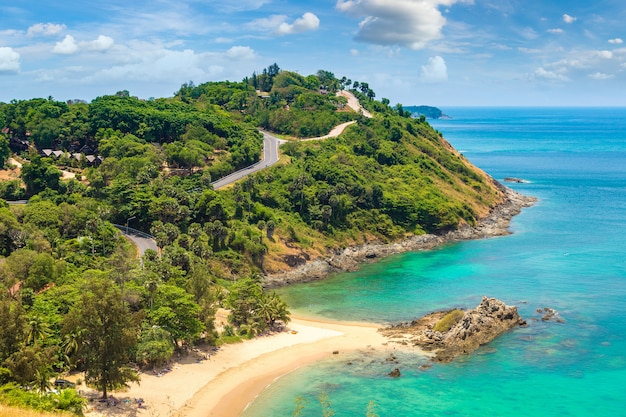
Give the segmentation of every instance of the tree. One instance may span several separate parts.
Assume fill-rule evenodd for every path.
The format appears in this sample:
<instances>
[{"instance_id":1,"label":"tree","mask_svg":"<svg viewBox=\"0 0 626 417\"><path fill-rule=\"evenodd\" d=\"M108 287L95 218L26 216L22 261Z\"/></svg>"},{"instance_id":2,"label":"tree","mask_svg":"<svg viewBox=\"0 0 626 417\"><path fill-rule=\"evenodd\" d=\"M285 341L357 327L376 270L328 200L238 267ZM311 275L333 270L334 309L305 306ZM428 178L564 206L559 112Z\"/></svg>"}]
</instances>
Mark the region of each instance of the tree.
<instances>
[{"instance_id":1,"label":"tree","mask_svg":"<svg viewBox=\"0 0 626 417\"><path fill-rule=\"evenodd\" d=\"M78 355L85 367L85 381L96 386L106 399L109 391L127 386L129 382L134 382L139 380L137 373L127 366L129 359L129 350L136 345L139 332L139 322L138 317L130 312L127 304L123 301L121 289L104 273L96 271L88 271L80 300L65 318L63 329L65 334L77 334L80 339Z\"/></svg>"},{"instance_id":2,"label":"tree","mask_svg":"<svg viewBox=\"0 0 626 417\"><path fill-rule=\"evenodd\" d=\"M0 136L0 168L5 166L4 165L8 159L10 154L9 143L9 142L5 136Z\"/></svg>"},{"instance_id":3,"label":"tree","mask_svg":"<svg viewBox=\"0 0 626 417\"><path fill-rule=\"evenodd\" d=\"M270 328L273 328L278 321L285 323L290 322L288 307L286 303L278 297L277 293L272 293L268 294L264 294L259 301L258 310L260 317L264 320L266 325Z\"/></svg>"},{"instance_id":4,"label":"tree","mask_svg":"<svg viewBox=\"0 0 626 417\"><path fill-rule=\"evenodd\" d=\"M35 154L31 159L31 162L23 165L21 175L22 179L26 185L27 195L31 196L40 192L46 189L58 190L61 176L61 171Z\"/></svg>"},{"instance_id":5,"label":"tree","mask_svg":"<svg viewBox=\"0 0 626 417\"><path fill-rule=\"evenodd\" d=\"M228 320L234 325L239 326L255 319L255 315L258 311L259 301L263 295L263 290L260 284L249 278L246 278L239 281L232 286L226 300L227 306L232 310Z\"/></svg>"},{"instance_id":6,"label":"tree","mask_svg":"<svg viewBox=\"0 0 626 417\"><path fill-rule=\"evenodd\" d=\"M181 288L167 284L162 284L157 289L153 309L149 312L148 316L152 324L159 326L169 333L175 348L179 350L183 342L189 343L203 331L203 323L198 319L200 307L194 301L193 296Z\"/></svg>"},{"instance_id":7,"label":"tree","mask_svg":"<svg viewBox=\"0 0 626 417\"><path fill-rule=\"evenodd\" d=\"M159 326L154 326L144 325L142 329L141 337L137 347L136 360L150 366L159 366L167 362L174 352L174 346L171 340L171 334Z\"/></svg>"}]
</instances>

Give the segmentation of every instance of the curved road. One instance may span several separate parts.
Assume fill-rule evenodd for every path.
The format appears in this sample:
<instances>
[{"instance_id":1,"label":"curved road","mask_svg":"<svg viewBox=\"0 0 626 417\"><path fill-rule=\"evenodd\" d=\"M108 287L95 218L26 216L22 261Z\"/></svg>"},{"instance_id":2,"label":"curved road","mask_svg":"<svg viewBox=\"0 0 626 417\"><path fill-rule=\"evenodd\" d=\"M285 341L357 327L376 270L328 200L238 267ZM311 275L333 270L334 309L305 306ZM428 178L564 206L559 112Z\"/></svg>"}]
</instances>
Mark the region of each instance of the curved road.
<instances>
[{"instance_id":1,"label":"curved road","mask_svg":"<svg viewBox=\"0 0 626 417\"><path fill-rule=\"evenodd\" d=\"M263 159L260 161L250 166L234 172L216 181L212 182L214 189L222 188L250 174L261 170L276 163L279 159L278 148L282 143L286 142L264 131L261 131L264 138L263 145Z\"/></svg>"},{"instance_id":2,"label":"curved road","mask_svg":"<svg viewBox=\"0 0 626 417\"><path fill-rule=\"evenodd\" d=\"M115 227L122 232L123 235L133 242L134 245L136 246L139 253L140 259L148 248L158 252L158 248L155 239L151 235L123 225L114 224Z\"/></svg>"},{"instance_id":3,"label":"curved road","mask_svg":"<svg viewBox=\"0 0 626 417\"><path fill-rule=\"evenodd\" d=\"M228 175L216 181L212 182L214 189L219 189L231 184L252 173L259 171L276 163L279 159L278 148L282 143L286 142L264 131L260 130L264 138L264 144L263 159L259 162ZM359 100L350 92L345 90L336 93L348 99L348 106L368 118L373 117L372 114L361 106ZM351 121L339 125L332 129L328 135L314 138L302 139L302 141L313 140L321 140L338 136L349 126L357 122Z\"/></svg>"}]
</instances>

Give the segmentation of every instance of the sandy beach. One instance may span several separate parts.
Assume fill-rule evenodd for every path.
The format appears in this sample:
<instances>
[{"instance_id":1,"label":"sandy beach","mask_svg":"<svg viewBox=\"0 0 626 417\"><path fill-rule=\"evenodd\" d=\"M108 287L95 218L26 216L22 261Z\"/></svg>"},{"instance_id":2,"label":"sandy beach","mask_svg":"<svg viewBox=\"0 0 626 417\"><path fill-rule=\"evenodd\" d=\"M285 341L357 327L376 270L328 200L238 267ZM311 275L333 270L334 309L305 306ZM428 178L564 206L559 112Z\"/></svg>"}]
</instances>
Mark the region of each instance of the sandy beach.
<instances>
[{"instance_id":1,"label":"sandy beach","mask_svg":"<svg viewBox=\"0 0 626 417\"><path fill-rule=\"evenodd\" d=\"M238 417L250 402L254 400L265 388L278 378L300 367L321 359L332 357L340 358L347 353L362 350L394 350L393 346L387 345L387 340L376 330L381 326L372 324L335 322L302 318L293 318L285 332L223 347L205 360L199 361L189 357L172 364L169 372L158 375L142 372L140 385L133 384L128 391L112 393L116 401L115 405L91 401L87 416L178 417ZM135 400L139 398L144 400L141 408Z\"/></svg>"}]
</instances>

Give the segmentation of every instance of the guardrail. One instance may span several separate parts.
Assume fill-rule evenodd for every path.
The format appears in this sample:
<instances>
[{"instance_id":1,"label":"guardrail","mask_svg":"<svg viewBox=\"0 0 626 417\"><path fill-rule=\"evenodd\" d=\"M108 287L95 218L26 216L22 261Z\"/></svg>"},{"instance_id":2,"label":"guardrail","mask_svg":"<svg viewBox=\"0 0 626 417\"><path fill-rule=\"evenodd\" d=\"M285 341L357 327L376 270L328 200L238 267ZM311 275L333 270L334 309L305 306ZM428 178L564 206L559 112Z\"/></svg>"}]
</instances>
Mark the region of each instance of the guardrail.
<instances>
[{"instance_id":1,"label":"guardrail","mask_svg":"<svg viewBox=\"0 0 626 417\"><path fill-rule=\"evenodd\" d=\"M133 228L125 226L126 225L113 224L114 227L121 230L125 234L138 236L140 237L154 240L156 238L155 237L149 234Z\"/></svg>"}]
</instances>

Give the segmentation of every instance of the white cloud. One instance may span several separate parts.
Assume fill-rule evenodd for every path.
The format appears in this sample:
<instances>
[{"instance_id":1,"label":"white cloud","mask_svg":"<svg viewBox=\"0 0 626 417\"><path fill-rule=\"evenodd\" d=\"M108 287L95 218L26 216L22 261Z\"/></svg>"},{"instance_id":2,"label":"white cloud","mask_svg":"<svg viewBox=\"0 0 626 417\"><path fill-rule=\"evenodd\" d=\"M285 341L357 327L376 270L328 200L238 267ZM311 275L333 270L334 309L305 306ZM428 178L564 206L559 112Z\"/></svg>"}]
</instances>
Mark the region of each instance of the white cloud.
<instances>
[{"instance_id":1,"label":"white cloud","mask_svg":"<svg viewBox=\"0 0 626 417\"><path fill-rule=\"evenodd\" d=\"M421 66L420 81L427 83L439 83L447 81L448 77L447 68L445 61L442 57L438 56L429 58L427 65Z\"/></svg>"},{"instance_id":2,"label":"white cloud","mask_svg":"<svg viewBox=\"0 0 626 417\"><path fill-rule=\"evenodd\" d=\"M205 73L202 69L204 56L197 54L192 50L176 51L159 48L158 46L140 42L131 45L131 49L125 49L128 62L120 63L111 67L102 69L83 78L83 82L88 84L95 83L137 82L171 82L171 80L180 80L180 82L191 79L205 79Z\"/></svg>"},{"instance_id":3,"label":"white cloud","mask_svg":"<svg viewBox=\"0 0 626 417\"><path fill-rule=\"evenodd\" d=\"M319 26L320 22L319 18L313 13L307 12L302 17L295 20L293 24L289 24L283 21L277 28L276 32L281 35L300 33L312 30L316 30Z\"/></svg>"},{"instance_id":4,"label":"white cloud","mask_svg":"<svg viewBox=\"0 0 626 417\"><path fill-rule=\"evenodd\" d=\"M243 60L250 60L256 58L256 54L254 50L247 46L234 46L225 52L225 56L232 59Z\"/></svg>"},{"instance_id":5,"label":"white cloud","mask_svg":"<svg viewBox=\"0 0 626 417\"><path fill-rule=\"evenodd\" d=\"M77 43L73 36L67 34L62 41L56 43L52 51L53 53L67 55L77 53L79 48Z\"/></svg>"},{"instance_id":6,"label":"white cloud","mask_svg":"<svg viewBox=\"0 0 626 417\"><path fill-rule=\"evenodd\" d=\"M272 15L266 18L257 19L251 22L246 25L249 29L268 32L271 32L278 35L285 35L306 32L306 31L315 30L319 27L320 21L318 17L313 13L307 12L302 17L297 19L292 23L287 23L287 15Z\"/></svg>"},{"instance_id":7,"label":"white cloud","mask_svg":"<svg viewBox=\"0 0 626 417\"><path fill-rule=\"evenodd\" d=\"M27 36L32 37L40 34L45 36L49 36L58 34L65 30L66 26L61 24L45 23L39 23L29 27L27 31Z\"/></svg>"},{"instance_id":8,"label":"white cloud","mask_svg":"<svg viewBox=\"0 0 626 417\"><path fill-rule=\"evenodd\" d=\"M10 47L0 47L0 74L5 73L15 73L19 72L20 68L20 54L14 50Z\"/></svg>"},{"instance_id":9,"label":"white cloud","mask_svg":"<svg viewBox=\"0 0 626 417\"><path fill-rule=\"evenodd\" d=\"M569 81L569 79L566 75L567 70L564 68L560 68L556 70L548 70L542 67L540 67L532 74L532 78L536 79L552 81L558 81L562 82Z\"/></svg>"},{"instance_id":10,"label":"white cloud","mask_svg":"<svg viewBox=\"0 0 626 417\"><path fill-rule=\"evenodd\" d=\"M354 48L350 50L350 54L353 56L357 56L360 55L360 51L358 49L354 49Z\"/></svg>"},{"instance_id":11,"label":"white cloud","mask_svg":"<svg viewBox=\"0 0 626 417\"><path fill-rule=\"evenodd\" d=\"M99 35L97 39L89 42L84 43L84 45L87 49L95 51L105 51L111 48L114 44L114 39L110 37L102 35Z\"/></svg>"},{"instance_id":12,"label":"white cloud","mask_svg":"<svg viewBox=\"0 0 626 417\"><path fill-rule=\"evenodd\" d=\"M108 50L112 48L115 42L113 38L104 35L100 35L95 40L91 41L77 42L75 38L71 35L66 35L62 41L57 42L52 50L52 52L56 54L69 55L74 54L82 50L95 51L100 52Z\"/></svg>"},{"instance_id":13,"label":"white cloud","mask_svg":"<svg viewBox=\"0 0 626 417\"><path fill-rule=\"evenodd\" d=\"M598 57L606 59L611 59L613 56L613 52L611 51L606 50L603 50L599 51L595 51L595 53Z\"/></svg>"},{"instance_id":14,"label":"white cloud","mask_svg":"<svg viewBox=\"0 0 626 417\"><path fill-rule=\"evenodd\" d=\"M338 0L336 5L337 9L352 16L363 18L359 24L359 28L355 39L365 42L382 45L399 45L415 49L423 49L429 42L442 38L441 30L447 22L439 10L439 6L450 6L463 0L422 0L418 1L404 0Z\"/></svg>"},{"instance_id":15,"label":"white cloud","mask_svg":"<svg viewBox=\"0 0 626 417\"><path fill-rule=\"evenodd\" d=\"M578 19L575 17L571 16L567 14L563 14L562 18L564 22L570 24L576 21Z\"/></svg>"},{"instance_id":16,"label":"white cloud","mask_svg":"<svg viewBox=\"0 0 626 417\"><path fill-rule=\"evenodd\" d=\"M247 28L254 30L267 31L271 32L274 31L282 24L286 21L287 17L286 15L271 15L270 17L257 19L247 24Z\"/></svg>"},{"instance_id":17,"label":"white cloud","mask_svg":"<svg viewBox=\"0 0 626 417\"><path fill-rule=\"evenodd\" d=\"M591 78L597 80L608 80L614 78L614 76L613 75L599 72L595 72L597 73L589 74L589 78Z\"/></svg>"},{"instance_id":18,"label":"white cloud","mask_svg":"<svg viewBox=\"0 0 626 417\"><path fill-rule=\"evenodd\" d=\"M557 34L562 34L564 32L563 29L559 28L555 28L553 29L548 29L547 31L548 33Z\"/></svg>"},{"instance_id":19,"label":"white cloud","mask_svg":"<svg viewBox=\"0 0 626 417\"><path fill-rule=\"evenodd\" d=\"M624 41L620 38L613 38L615 39L610 39L607 41L611 44L622 44L623 42Z\"/></svg>"}]
</instances>

